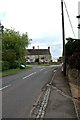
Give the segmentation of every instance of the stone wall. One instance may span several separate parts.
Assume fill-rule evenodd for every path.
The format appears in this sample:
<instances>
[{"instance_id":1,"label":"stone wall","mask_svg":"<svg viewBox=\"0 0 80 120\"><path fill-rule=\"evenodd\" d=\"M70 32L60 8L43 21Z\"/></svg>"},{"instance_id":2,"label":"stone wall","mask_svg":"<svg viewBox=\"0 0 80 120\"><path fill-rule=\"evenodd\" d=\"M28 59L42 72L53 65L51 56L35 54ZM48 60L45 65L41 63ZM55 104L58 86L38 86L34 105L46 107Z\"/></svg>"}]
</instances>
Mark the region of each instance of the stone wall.
<instances>
[{"instance_id":1,"label":"stone wall","mask_svg":"<svg viewBox=\"0 0 80 120\"><path fill-rule=\"evenodd\" d=\"M67 75L69 80L70 89L71 87L72 97L79 99L77 100L79 101L74 102L75 109L78 117L80 120L80 71L79 71L75 69L69 69L68 67L67 71Z\"/></svg>"},{"instance_id":2,"label":"stone wall","mask_svg":"<svg viewBox=\"0 0 80 120\"><path fill-rule=\"evenodd\" d=\"M68 75L69 80L75 84L80 86L80 71L75 69L68 69L67 75Z\"/></svg>"}]
</instances>

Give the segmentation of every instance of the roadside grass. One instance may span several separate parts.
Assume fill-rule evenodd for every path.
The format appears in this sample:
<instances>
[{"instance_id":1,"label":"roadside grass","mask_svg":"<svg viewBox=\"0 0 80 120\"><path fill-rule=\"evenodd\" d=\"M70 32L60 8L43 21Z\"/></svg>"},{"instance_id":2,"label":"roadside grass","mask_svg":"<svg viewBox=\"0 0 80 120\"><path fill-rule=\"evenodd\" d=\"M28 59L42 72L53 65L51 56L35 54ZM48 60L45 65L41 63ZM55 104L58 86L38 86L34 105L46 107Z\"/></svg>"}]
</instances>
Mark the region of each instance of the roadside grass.
<instances>
[{"instance_id":1,"label":"roadside grass","mask_svg":"<svg viewBox=\"0 0 80 120\"><path fill-rule=\"evenodd\" d=\"M55 62L51 64L37 64L40 66L45 66L56 65L60 65L60 63Z\"/></svg>"},{"instance_id":2,"label":"roadside grass","mask_svg":"<svg viewBox=\"0 0 80 120\"><path fill-rule=\"evenodd\" d=\"M59 64L37 64L40 66L45 66L56 65L61 65Z\"/></svg>"},{"instance_id":3,"label":"roadside grass","mask_svg":"<svg viewBox=\"0 0 80 120\"><path fill-rule=\"evenodd\" d=\"M53 62L52 65L59 65L61 64L57 62Z\"/></svg>"},{"instance_id":4,"label":"roadside grass","mask_svg":"<svg viewBox=\"0 0 80 120\"><path fill-rule=\"evenodd\" d=\"M18 73L19 72L32 68L31 66L27 66L25 69L21 69L19 68L15 69L11 69L0 72L0 77L1 75L3 76L1 77L6 76Z\"/></svg>"},{"instance_id":5,"label":"roadside grass","mask_svg":"<svg viewBox=\"0 0 80 120\"><path fill-rule=\"evenodd\" d=\"M40 66L50 66L50 64L37 64Z\"/></svg>"},{"instance_id":6,"label":"roadside grass","mask_svg":"<svg viewBox=\"0 0 80 120\"><path fill-rule=\"evenodd\" d=\"M41 66L50 66L50 64L38 63L40 64L36 63L34 64L27 64L29 65L33 65L36 66L34 65Z\"/></svg>"}]
</instances>

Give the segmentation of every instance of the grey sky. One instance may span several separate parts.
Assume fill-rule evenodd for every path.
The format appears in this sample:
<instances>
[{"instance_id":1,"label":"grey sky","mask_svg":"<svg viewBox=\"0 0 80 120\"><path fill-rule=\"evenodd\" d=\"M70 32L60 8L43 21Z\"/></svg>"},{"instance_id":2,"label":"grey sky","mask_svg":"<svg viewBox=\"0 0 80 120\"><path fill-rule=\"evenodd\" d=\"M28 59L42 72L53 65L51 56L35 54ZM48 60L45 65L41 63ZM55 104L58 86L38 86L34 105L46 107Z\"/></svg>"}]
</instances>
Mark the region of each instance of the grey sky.
<instances>
[{"instance_id":1,"label":"grey sky","mask_svg":"<svg viewBox=\"0 0 80 120\"><path fill-rule=\"evenodd\" d=\"M39 48L47 48L49 45L51 48L51 53L54 59L62 55L62 29L61 12L61 0L0 0L0 19L3 25L8 28L16 28L14 29L21 32L22 33L24 32L28 32L30 38L33 40L30 46L28 47L30 48L34 45L35 45L37 49L37 46L39 46ZM78 21L76 17L78 14L78 1L80 0L65 0L71 20L74 30L77 39L78 35L77 31L77 27ZM69 23L68 18L64 7L65 27L65 37L74 37Z\"/></svg>"}]
</instances>

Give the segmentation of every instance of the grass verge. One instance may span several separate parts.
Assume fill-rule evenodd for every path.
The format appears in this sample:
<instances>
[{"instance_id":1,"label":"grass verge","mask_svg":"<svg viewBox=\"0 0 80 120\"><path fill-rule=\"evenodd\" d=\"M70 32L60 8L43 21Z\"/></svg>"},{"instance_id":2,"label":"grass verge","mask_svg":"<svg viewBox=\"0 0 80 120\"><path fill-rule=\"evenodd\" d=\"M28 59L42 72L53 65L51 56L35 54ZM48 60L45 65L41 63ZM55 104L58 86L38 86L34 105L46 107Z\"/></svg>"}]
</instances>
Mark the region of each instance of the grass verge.
<instances>
[{"instance_id":1,"label":"grass verge","mask_svg":"<svg viewBox=\"0 0 80 120\"><path fill-rule=\"evenodd\" d=\"M32 68L30 67L32 66L28 66L24 69L20 69L20 68L15 69L11 69L3 71L2 74L0 71L0 76L3 75L1 76L6 76L18 73L18 72Z\"/></svg>"},{"instance_id":2,"label":"grass verge","mask_svg":"<svg viewBox=\"0 0 80 120\"><path fill-rule=\"evenodd\" d=\"M50 64L37 64L40 66L50 66Z\"/></svg>"}]
</instances>

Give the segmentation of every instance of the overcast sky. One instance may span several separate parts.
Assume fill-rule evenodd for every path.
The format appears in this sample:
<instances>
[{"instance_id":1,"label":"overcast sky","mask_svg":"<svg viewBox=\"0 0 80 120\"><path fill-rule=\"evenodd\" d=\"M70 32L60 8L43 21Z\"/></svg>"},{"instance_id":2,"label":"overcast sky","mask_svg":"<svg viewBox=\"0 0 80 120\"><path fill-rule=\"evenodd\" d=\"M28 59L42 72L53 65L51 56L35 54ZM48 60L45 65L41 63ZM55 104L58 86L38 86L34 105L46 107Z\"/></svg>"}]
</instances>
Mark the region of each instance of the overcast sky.
<instances>
[{"instance_id":1,"label":"overcast sky","mask_svg":"<svg viewBox=\"0 0 80 120\"><path fill-rule=\"evenodd\" d=\"M31 37L32 41L29 47L30 48L32 48L32 46L36 46L37 49L39 45L39 48L47 48L49 45L51 49L52 59L57 58L62 55L62 24L61 17L62 19L61 12L61 0L0 0L0 19L4 27L11 28L11 27L15 29L15 30L20 32L21 33L29 32L28 33L30 39ZM70 17L73 27L76 39L77 37L78 39L78 31L77 29L78 21L76 17L78 14L78 1L80 0L65 0L65 1ZM64 7L64 13L65 31L65 37L74 37L73 33L70 26L68 18L66 12L65 5Z\"/></svg>"}]
</instances>

